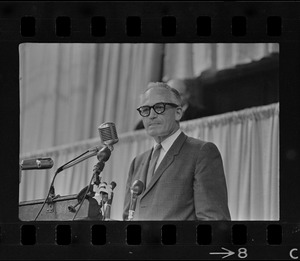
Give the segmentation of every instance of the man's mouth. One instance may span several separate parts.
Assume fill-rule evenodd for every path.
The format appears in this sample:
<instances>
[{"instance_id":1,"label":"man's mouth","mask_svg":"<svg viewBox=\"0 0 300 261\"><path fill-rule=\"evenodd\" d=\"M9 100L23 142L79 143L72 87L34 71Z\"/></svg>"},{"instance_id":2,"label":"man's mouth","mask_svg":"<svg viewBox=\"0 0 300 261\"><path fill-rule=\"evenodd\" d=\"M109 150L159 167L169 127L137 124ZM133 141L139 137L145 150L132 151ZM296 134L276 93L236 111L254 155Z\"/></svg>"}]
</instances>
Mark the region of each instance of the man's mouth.
<instances>
[{"instance_id":1,"label":"man's mouth","mask_svg":"<svg viewBox=\"0 0 300 261\"><path fill-rule=\"evenodd\" d=\"M148 125L149 127L159 125L159 123L151 123Z\"/></svg>"}]
</instances>

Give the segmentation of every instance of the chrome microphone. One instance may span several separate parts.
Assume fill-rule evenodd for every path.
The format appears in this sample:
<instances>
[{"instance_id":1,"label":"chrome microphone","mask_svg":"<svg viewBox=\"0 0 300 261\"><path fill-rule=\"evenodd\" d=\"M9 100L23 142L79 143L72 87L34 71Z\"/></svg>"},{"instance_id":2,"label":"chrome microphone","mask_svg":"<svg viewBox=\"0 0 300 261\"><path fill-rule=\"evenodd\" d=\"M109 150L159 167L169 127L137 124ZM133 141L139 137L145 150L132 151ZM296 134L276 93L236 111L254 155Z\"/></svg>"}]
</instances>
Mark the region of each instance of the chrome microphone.
<instances>
[{"instance_id":1,"label":"chrome microphone","mask_svg":"<svg viewBox=\"0 0 300 261\"><path fill-rule=\"evenodd\" d=\"M21 165L20 163L21 170L29 170L48 169L52 168L54 163L52 159L50 158L31 158L33 159L28 159L22 160Z\"/></svg>"},{"instance_id":2,"label":"chrome microphone","mask_svg":"<svg viewBox=\"0 0 300 261\"><path fill-rule=\"evenodd\" d=\"M117 134L116 128L114 123L112 122L108 122L101 124L98 128L98 129L101 141L101 143L108 147L112 152L113 149L113 145L119 141Z\"/></svg>"},{"instance_id":3,"label":"chrome microphone","mask_svg":"<svg viewBox=\"0 0 300 261\"><path fill-rule=\"evenodd\" d=\"M67 163L58 169L58 172L62 171L75 165L89 158L97 155L98 160L106 162L109 158L113 149L112 145L118 142L119 141L114 123L110 122L108 122L100 125L98 128L99 133L101 142L106 147L100 146L96 146L89 149L86 153Z\"/></svg>"},{"instance_id":4,"label":"chrome microphone","mask_svg":"<svg viewBox=\"0 0 300 261\"><path fill-rule=\"evenodd\" d=\"M131 199L130 203L128 219L129 221L133 220L133 218L136 206L137 201L137 197L142 193L144 186L143 182L139 180L135 180L132 185L130 190L131 192Z\"/></svg>"}]
</instances>

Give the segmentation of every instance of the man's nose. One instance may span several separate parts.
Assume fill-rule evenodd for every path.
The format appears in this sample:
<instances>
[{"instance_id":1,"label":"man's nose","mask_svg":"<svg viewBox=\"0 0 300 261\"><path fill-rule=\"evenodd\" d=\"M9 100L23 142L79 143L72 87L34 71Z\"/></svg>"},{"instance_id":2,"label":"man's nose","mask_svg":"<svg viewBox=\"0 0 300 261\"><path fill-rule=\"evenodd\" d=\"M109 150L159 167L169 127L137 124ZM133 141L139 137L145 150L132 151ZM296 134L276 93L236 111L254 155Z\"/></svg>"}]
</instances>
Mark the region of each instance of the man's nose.
<instances>
[{"instance_id":1,"label":"man's nose","mask_svg":"<svg viewBox=\"0 0 300 261\"><path fill-rule=\"evenodd\" d=\"M155 118L157 117L157 114L154 110L154 108L151 108L150 111L149 118L152 118L150 119Z\"/></svg>"}]
</instances>

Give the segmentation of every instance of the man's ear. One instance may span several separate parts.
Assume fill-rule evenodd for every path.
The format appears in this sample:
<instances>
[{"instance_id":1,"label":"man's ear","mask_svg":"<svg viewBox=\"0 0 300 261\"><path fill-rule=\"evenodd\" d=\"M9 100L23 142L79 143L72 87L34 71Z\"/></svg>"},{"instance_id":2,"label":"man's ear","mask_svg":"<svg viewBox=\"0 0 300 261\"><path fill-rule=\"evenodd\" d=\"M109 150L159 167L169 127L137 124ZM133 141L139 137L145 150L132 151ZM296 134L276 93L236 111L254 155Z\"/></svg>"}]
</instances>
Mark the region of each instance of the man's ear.
<instances>
[{"instance_id":1,"label":"man's ear","mask_svg":"<svg viewBox=\"0 0 300 261\"><path fill-rule=\"evenodd\" d=\"M176 107L175 115L175 119L176 121L180 121L181 117L182 119L183 113L182 107L178 107L177 109Z\"/></svg>"}]
</instances>

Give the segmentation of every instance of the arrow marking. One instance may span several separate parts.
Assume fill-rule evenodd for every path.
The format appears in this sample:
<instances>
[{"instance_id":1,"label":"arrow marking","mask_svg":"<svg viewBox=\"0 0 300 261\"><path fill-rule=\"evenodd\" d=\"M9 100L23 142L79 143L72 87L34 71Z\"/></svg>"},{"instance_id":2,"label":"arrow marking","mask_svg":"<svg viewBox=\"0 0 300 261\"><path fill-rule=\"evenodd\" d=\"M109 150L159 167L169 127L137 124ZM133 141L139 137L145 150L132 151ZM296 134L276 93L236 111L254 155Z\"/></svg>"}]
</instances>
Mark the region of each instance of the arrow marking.
<instances>
[{"instance_id":1,"label":"arrow marking","mask_svg":"<svg viewBox=\"0 0 300 261\"><path fill-rule=\"evenodd\" d=\"M223 258L222 259L226 258L236 253L232 251L222 247L222 251L223 250L227 252L212 252L208 254L215 255L225 255L221 257Z\"/></svg>"}]
</instances>

